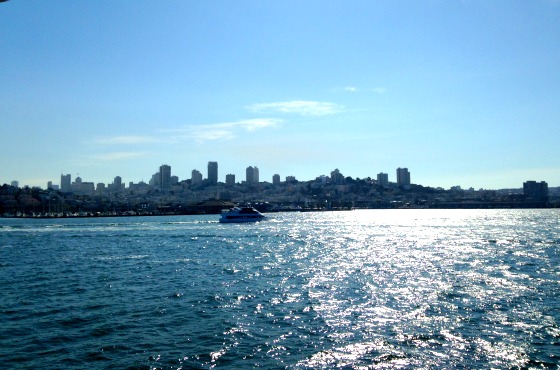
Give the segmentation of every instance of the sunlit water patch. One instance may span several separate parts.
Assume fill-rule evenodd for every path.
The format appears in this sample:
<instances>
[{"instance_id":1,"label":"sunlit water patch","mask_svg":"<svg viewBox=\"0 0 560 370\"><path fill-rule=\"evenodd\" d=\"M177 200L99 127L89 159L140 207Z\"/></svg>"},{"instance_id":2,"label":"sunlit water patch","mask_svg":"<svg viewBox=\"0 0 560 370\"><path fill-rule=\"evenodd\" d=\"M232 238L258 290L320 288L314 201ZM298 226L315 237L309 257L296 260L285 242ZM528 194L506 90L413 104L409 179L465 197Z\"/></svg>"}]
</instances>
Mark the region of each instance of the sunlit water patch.
<instances>
[{"instance_id":1,"label":"sunlit water patch","mask_svg":"<svg viewBox=\"0 0 560 370\"><path fill-rule=\"evenodd\" d=\"M334 368L556 368L560 357L560 251L560 213L555 210L374 210L366 211L273 214L269 221L252 224L219 224L216 216L151 217L37 220L0 219L0 357L5 367L44 368Z\"/></svg>"}]
</instances>

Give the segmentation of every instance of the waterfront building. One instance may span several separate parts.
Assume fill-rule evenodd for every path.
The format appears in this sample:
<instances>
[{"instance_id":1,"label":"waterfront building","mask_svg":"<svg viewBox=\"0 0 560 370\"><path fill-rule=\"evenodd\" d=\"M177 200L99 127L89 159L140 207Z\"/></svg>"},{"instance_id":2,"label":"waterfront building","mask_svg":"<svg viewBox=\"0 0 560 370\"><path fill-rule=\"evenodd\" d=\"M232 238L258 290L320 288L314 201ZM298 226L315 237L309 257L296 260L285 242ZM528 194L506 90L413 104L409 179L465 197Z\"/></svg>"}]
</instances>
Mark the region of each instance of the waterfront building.
<instances>
[{"instance_id":1,"label":"waterfront building","mask_svg":"<svg viewBox=\"0 0 560 370\"><path fill-rule=\"evenodd\" d=\"M526 199L538 201L544 201L548 200L548 184L544 181L539 182L533 181L527 181L523 183L523 193Z\"/></svg>"},{"instance_id":2,"label":"waterfront building","mask_svg":"<svg viewBox=\"0 0 560 370\"><path fill-rule=\"evenodd\" d=\"M278 174L274 174L272 180L273 185L280 185L280 175Z\"/></svg>"},{"instance_id":3,"label":"waterfront building","mask_svg":"<svg viewBox=\"0 0 560 370\"><path fill-rule=\"evenodd\" d=\"M399 168L396 170L397 180L397 185L398 185L406 189L410 187L411 183L410 178L410 173L407 168Z\"/></svg>"},{"instance_id":4,"label":"waterfront building","mask_svg":"<svg viewBox=\"0 0 560 370\"><path fill-rule=\"evenodd\" d=\"M246 170L246 181L248 184L255 183L259 183L259 171L257 167L255 166L248 166Z\"/></svg>"},{"instance_id":5,"label":"waterfront building","mask_svg":"<svg viewBox=\"0 0 560 370\"><path fill-rule=\"evenodd\" d=\"M61 175L61 180L60 187L62 192L71 192L71 175L69 174L65 175Z\"/></svg>"},{"instance_id":6,"label":"waterfront building","mask_svg":"<svg viewBox=\"0 0 560 370\"><path fill-rule=\"evenodd\" d=\"M164 164L160 166L159 171L160 176L159 180L159 184L160 190L164 192L168 192L170 190L171 186L171 167L168 165Z\"/></svg>"},{"instance_id":7,"label":"waterfront building","mask_svg":"<svg viewBox=\"0 0 560 370\"><path fill-rule=\"evenodd\" d=\"M215 185L217 184L218 180L218 164L219 163L210 161L209 163L208 161L208 180L210 184Z\"/></svg>"},{"instance_id":8,"label":"waterfront building","mask_svg":"<svg viewBox=\"0 0 560 370\"><path fill-rule=\"evenodd\" d=\"M191 180L191 184L194 185L201 184L202 182L202 173L195 169L193 171L192 169Z\"/></svg>"},{"instance_id":9,"label":"waterfront building","mask_svg":"<svg viewBox=\"0 0 560 370\"><path fill-rule=\"evenodd\" d=\"M377 174L377 184L380 186L384 187L388 187L389 185L388 174L386 173L380 172L382 173Z\"/></svg>"},{"instance_id":10,"label":"waterfront building","mask_svg":"<svg viewBox=\"0 0 560 370\"><path fill-rule=\"evenodd\" d=\"M227 174L226 177L226 185L229 186L234 186L235 184L235 175L233 174Z\"/></svg>"}]
</instances>

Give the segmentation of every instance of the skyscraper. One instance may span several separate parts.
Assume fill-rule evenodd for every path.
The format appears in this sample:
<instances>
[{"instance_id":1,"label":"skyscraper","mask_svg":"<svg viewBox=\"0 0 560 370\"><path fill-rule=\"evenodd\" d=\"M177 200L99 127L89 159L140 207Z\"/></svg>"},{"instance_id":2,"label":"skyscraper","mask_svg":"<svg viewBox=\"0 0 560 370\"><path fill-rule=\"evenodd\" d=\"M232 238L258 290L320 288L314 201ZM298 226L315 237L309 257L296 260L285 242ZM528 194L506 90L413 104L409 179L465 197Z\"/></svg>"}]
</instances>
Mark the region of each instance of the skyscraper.
<instances>
[{"instance_id":1,"label":"skyscraper","mask_svg":"<svg viewBox=\"0 0 560 370\"><path fill-rule=\"evenodd\" d=\"M259 181L259 171L257 167L249 166L246 170L246 182L250 184L251 183L258 183Z\"/></svg>"},{"instance_id":2,"label":"skyscraper","mask_svg":"<svg viewBox=\"0 0 560 370\"><path fill-rule=\"evenodd\" d=\"M61 181L60 188L62 192L71 192L71 175L69 174L65 175L61 175Z\"/></svg>"},{"instance_id":3,"label":"skyscraper","mask_svg":"<svg viewBox=\"0 0 560 370\"><path fill-rule=\"evenodd\" d=\"M208 161L208 180L210 184L217 184L218 180L218 164L219 163L210 161L209 163Z\"/></svg>"},{"instance_id":4,"label":"skyscraper","mask_svg":"<svg viewBox=\"0 0 560 370\"><path fill-rule=\"evenodd\" d=\"M167 192L170 190L171 186L171 167L168 165L164 164L160 166L159 175L160 173L160 188L163 192Z\"/></svg>"},{"instance_id":5,"label":"skyscraper","mask_svg":"<svg viewBox=\"0 0 560 370\"><path fill-rule=\"evenodd\" d=\"M384 187L388 187L389 184L388 175L387 173L380 173L378 174L377 175L377 184L380 186Z\"/></svg>"},{"instance_id":6,"label":"skyscraper","mask_svg":"<svg viewBox=\"0 0 560 370\"><path fill-rule=\"evenodd\" d=\"M409 188L411 183L410 178L410 173L407 168L399 168L396 170L397 180L397 184L402 187L407 188Z\"/></svg>"},{"instance_id":7,"label":"skyscraper","mask_svg":"<svg viewBox=\"0 0 560 370\"><path fill-rule=\"evenodd\" d=\"M114 185L114 191L121 191L122 189L122 178L120 176L116 176L113 183Z\"/></svg>"},{"instance_id":8,"label":"skyscraper","mask_svg":"<svg viewBox=\"0 0 560 370\"><path fill-rule=\"evenodd\" d=\"M202 183L202 175L199 170L194 169L193 171L192 169L191 180L191 185L196 185Z\"/></svg>"}]
</instances>

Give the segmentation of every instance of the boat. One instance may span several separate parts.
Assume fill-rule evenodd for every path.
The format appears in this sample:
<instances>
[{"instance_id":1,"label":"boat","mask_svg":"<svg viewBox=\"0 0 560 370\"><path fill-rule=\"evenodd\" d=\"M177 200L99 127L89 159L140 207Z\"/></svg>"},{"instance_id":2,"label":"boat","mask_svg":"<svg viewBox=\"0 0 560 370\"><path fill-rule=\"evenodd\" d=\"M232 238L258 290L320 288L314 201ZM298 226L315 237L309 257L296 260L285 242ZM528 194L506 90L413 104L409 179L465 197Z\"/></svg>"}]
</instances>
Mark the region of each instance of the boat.
<instances>
[{"instance_id":1,"label":"boat","mask_svg":"<svg viewBox=\"0 0 560 370\"><path fill-rule=\"evenodd\" d=\"M251 207L235 207L230 209L222 211L221 217L219 220L220 223L232 223L255 222L260 221L266 219L267 217L255 209Z\"/></svg>"}]
</instances>

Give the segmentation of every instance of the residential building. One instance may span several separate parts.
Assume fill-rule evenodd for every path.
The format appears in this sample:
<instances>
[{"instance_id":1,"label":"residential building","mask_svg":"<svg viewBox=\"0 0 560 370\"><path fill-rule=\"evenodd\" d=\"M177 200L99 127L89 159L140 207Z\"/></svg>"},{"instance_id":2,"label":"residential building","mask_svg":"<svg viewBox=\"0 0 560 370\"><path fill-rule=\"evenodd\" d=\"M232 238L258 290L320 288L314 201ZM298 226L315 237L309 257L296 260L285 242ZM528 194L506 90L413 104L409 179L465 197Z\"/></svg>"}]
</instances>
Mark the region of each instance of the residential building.
<instances>
[{"instance_id":1,"label":"residential building","mask_svg":"<svg viewBox=\"0 0 560 370\"><path fill-rule=\"evenodd\" d=\"M341 185L339 184L344 184L345 180L345 179L341 172L337 169L336 169L331 172L331 182L334 184Z\"/></svg>"},{"instance_id":2,"label":"residential building","mask_svg":"<svg viewBox=\"0 0 560 370\"><path fill-rule=\"evenodd\" d=\"M62 192L71 192L71 175L69 174L65 175L61 175L61 182L60 187Z\"/></svg>"},{"instance_id":3,"label":"residential building","mask_svg":"<svg viewBox=\"0 0 560 370\"><path fill-rule=\"evenodd\" d=\"M388 187L389 185L388 174L386 173L382 173L377 174L377 184L380 186L384 187Z\"/></svg>"},{"instance_id":4,"label":"residential building","mask_svg":"<svg viewBox=\"0 0 560 370\"><path fill-rule=\"evenodd\" d=\"M407 168L399 168L396 170L397 180L397 185L406 189L410 188L411 183L410 178L410 173Z\"/></svg>"},{"instance_id":5,"label":"residential building","mask_svg":"<svg viewBox=\"0 0 560 370\"><path fill-rule=\"evenodd\" d=\"M246 182L250 184L253 183L259 183L259 171L257 167L255 166L248 166L246 170Z\"/></svg>"},{"instance_id":6,"label":"residential building","mask_svg":"<svg viewBox=\"0 0 560 370\"><path fill-rule=\"evenodd\" d=\"M274 174L272 180L273 185L280 185L280 175L278 174Z\"/></svg>"},{"instance_id":7,"label":"residential building","mask_svg":"<svg viewBox=\"0 0 560 370\"><path fill-rule=\"evenodd\" d=\"M122 179L120 176L116 176L114 179L113 186L113 191L117 192L122 190L123 186Z\"/></svg>"},{"instance_id":8,"label":"residential building","mask_svg":"<svg viewBox=\"0 0 560 370\"><path fill-rule=\"evenodd\" d=\"M171 186L171 167L168 165L164 164L160 166L159 171L160 177L159 184L160 190L164 192L168 192L170 190Z\"/></svg>"},{"instance_id":9,"label":"residential building","mask_svg":"<svg viewBox=\"0 0 560 370\"><path fill-rule=\"evenodd\" d=\"M523 183L523 193L526 199L537 201L544 201L548 200L548 184L544 181L539 182L533 181L528 181Z\"/></svg>"},{"instance_id":10,"label":"residential building","mask_svg":"<svg viewBox=\"0 0 560 370\"><path fill-rule=\"evenodd\" d=\"M191 180L191 184L193 185L197 185L202 183L202 173L195 169L193 171L192 169Z\"/></svg>"},{"instance_id":11,"label":"residential building","mask_svg":"<svg viewBox=\"0 0 560 370\"><path fill-rule=\"evenodd\" d=\"M235 175L233 174L227 174L226 177L226 185L229 186L234 186L235 184Z\"/></svg>"},{"instance_id":12,"label":"residential building","mask_svg":"<svg viewBox=\"0 0 560 370\"><path fill-rule=\"evenodd\" d=\"M153 174L149 182L149 184L150 186L159 188L160 186L161 177L160 172L156 172L158 173Z\"/></svg>"},{"instance_id":13,"label":"residential building","mask_svg":"<svg viewBox=\"0 0 560 370\"><path fill-rule=\"evenodd\" d=\"M96 191L98 194L102 194L106 192L107 189L105 183L97 183L96 187Z\"/></svg>"},{"instance_id":14,"label":"residential building","mask_svg":"<svg viewBox=\"0 0 560 370\"><path fill-rule=\"evenodd\" d=\"M218 164L219 163L210 161L209 163L208 161L208 182L213 185L217 184L218 180Z\"/></svg>"}]
</instances>

